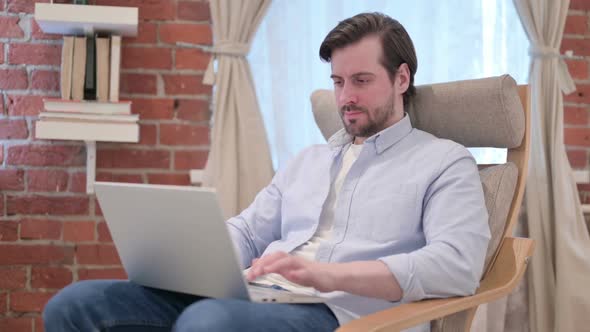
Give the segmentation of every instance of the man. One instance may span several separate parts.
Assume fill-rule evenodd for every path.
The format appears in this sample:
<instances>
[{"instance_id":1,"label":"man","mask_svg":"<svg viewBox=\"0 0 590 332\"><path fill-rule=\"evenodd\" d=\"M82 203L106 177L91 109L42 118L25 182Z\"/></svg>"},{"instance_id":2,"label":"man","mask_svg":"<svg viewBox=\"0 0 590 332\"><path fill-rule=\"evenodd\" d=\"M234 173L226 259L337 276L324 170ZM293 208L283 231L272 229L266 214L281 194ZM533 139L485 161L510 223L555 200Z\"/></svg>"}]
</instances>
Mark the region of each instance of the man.
<instances>
[{"instance_id":1,"label":"man","mask_svg":"<svg viewBox=\"0 0 590 332\"><path fill-rule=\"evenodd\" d=\"M472 294L477 288L490 235L482 189L474 160L465 148L451 141L443 140L413 128L404 110L414 92L413 84L417 63L412 41L400 23L380 13L358 15L339 23L326 37L320 48L320 58L331 63L336 100L345 129L335 134L326 145L312 146L301 153L260 192L250 207L227 222L244 266L250 266L246 277L251 281L278 285L284 288L317 294L326 298L326 304L261 304L238 300L209 299L146 288L124 281L85 281L66 287L49 302L44 311L45 331L271 331L331 331L349 320L405 302L429 298Z\"/></svg>"}]
</instances>

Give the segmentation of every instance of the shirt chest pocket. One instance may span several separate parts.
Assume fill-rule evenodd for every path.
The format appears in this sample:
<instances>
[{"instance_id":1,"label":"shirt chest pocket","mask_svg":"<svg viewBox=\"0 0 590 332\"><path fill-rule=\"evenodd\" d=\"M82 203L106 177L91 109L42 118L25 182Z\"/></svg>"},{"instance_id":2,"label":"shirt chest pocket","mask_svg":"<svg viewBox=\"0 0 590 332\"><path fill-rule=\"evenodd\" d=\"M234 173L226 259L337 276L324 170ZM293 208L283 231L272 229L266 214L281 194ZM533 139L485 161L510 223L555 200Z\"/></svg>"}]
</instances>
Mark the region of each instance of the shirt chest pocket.
<instances>
[{"instance_id":1,"label":"shirt chest pocket","mask_svg":"<svg viewBox=\"0 0 590 332\"><path fill-rule=\"evenodd\" d=\"M378 242L393 241L400 238L400 235L406 234L414 232L416 227L419 227L419 207L421 203L418 199L416 185L405 185L383 186L377 186L369 188L352 199L350 220L353 224L351 228L354 232L353 236L366 240Z\"/></svg>"}]
</instances>

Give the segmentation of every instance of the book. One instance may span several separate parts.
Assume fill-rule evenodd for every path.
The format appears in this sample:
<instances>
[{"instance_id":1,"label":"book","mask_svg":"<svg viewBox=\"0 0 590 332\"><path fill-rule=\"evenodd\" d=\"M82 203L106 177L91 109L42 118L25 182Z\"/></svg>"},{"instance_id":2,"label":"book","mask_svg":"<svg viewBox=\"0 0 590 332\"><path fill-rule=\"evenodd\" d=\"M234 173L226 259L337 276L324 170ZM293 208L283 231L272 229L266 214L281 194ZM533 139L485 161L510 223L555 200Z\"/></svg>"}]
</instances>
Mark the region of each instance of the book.
<instances>
[{"instance_id":1,"label":"book","mask_svg":"<svg viewBox=\"0 0 590 332\"><path fill-rule=\"evenodd\" d=\"M131 101L120 101L115 103L111 102L85 101L76 101L48 98L43 100L45 110L51 112L51 111L69 113L84 113L110 115L127 115L131 114Z\"/></svg>"},{"instance_id":2,"label":"book","mask_svg":"<svg viewBox=\"0 0 590 332\"><path fill-rule=\"evenodd\" d=\"M96 100L96 46L94 37L87 37L86 48L87 52L86 53L85 80L84 87L84 100Z\"/></svg>"},{"instance_id":3,"label":"book","mask_svg":"<svg viewBox=\"0 0 590 332\"><path fill-rule=\"evenodd\" d=\"M101 114L73 113L75 112L40 112L39 118L43 120L59 119L75 121L77 120L81 121L98 122L111 122L116 123L120 122L127 123L136 123L139 119L139 115L135 114L127 115Z\"/></svg>"},{"instance_id":4,"label":"book","mask_svg":"<svg viewBox=\"0 0 590 332\"><path fill-rule=\"evenodd\" d=\"M61 93L61 98L66 100L71 99L72 91L72 75L74 51L74 36L64 36L63 39L61 61L60 81Z\"/></svg>"},{"instance_id":5,"label":"book","mask_svg":"<svg viewBox=\"0 0 590 332\"><path fill-rule=\"evenodd\" d=\"M86 37L74 37L74 54L72 70L72 92L71 90L73 100L84 100L84 89L86 66Z\"/></svg>"},{"instance_id":6,"label":"book","mask_svg":"<svg viewBox=\"0 0 590 332\"><path fill-rule=\"evenodd\" d=\"M110 71L109 98L110 102L115 102L119 101L119 86L120 76L121 54L121 36L113 35L111 38Z\"/></svg>"},{"instance_id":7,"label":"book","mask_svg":"<svg viewBox=\"0 0 590 332\"><path fill-rule=\"evenodd\" d=\"M116 34L126 36L136 36L138 32L138 25L139 11L137 7L108 6L96 5L83 6L73 4L69 3L65 4L57 3L43 3L39 2L35 3L34 17L43 32L51 34L74 35L83 35L88 31L99 31L111 34Z\"/></svg>"},{"instance_id":8,"label":"book","mask_svg":"<svg viewBox=\"0 0 590 332\"><path fill-rule=\"evenodd\" d=\"M79 140L88 141L128 142L139 142L139 125L135 123L110 123L88 122L61 120L50 121L46 120L38 120L35 125L35 134L36 138L41 139Z\"/></svg>"},{"instance_id":9,"label":"book","mask_svg":"<svg viewBox=\"0 0 590 332\"><path fill-rule=\"evenodd\" d=\"M97 37L96 40L96 100L103 102L107 102L109 99L109 71L110 67L109 58L110 51L109 38L101 37Z\"/></svg>"}]
</instances>

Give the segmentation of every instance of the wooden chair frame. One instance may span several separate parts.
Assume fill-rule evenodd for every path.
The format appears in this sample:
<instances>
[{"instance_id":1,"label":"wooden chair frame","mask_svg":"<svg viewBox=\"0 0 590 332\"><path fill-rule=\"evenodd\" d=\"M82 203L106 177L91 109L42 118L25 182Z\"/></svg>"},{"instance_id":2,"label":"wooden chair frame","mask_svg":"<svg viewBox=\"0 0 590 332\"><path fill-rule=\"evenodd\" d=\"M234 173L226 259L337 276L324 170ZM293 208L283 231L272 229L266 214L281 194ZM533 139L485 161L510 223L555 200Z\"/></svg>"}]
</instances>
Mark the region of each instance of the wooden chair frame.
<instances>
[{"instance_id":1,"label":"wooden chair frame","mask_svg":"<svg viewBox=\"0 0 590 332\"><path fill-rule=\"evenodd\" d=\"M520 146L508 150L507 161L513 162L518 167L518 178L502 240L488 269L484 274L480 286L474 295L470 296L441 299L433 299L405 304L362 317L352 321L339 328L338 332L399 331L405 329L463 311L468 316L463 331L469 331L477 308L480 304L488 303L508 295L515 288L525 272L529 259L534 250L534 241L527 238L511 237L513 228L517 221L524 193L527 175L530 146L530 90L528 86L524 85L518 87L525 115L525 134Z\"/></svg>"}]
</instances>

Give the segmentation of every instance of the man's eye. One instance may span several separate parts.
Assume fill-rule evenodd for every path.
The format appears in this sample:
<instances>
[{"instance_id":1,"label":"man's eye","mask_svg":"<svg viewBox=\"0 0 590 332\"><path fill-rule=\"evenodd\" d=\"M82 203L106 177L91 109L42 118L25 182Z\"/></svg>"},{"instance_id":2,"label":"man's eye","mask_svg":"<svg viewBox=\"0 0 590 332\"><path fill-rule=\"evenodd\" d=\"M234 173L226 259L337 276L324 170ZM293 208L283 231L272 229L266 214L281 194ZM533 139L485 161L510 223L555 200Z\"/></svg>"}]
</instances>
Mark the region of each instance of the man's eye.
<instances>
[{"instance_id":1,"label":"man's eye","mask_svg":"<svg viewBox=\"0 0 590 332\"><path fill-rule=\"evenodd\" d=\"M342 85L342 81L335 81L332 83L336 86L341 86Z\"/></svg>"},{"instance_id":2,"label":"man's eye","mask_svg":"<svg viewBox=\"0 0 590 332\"><path fill-rule=\"evenodd\" d=\"M365 84L369 82L369 79L357 79L356 81L358 82L356 83Z\"/></svg>"}]
</instances>

